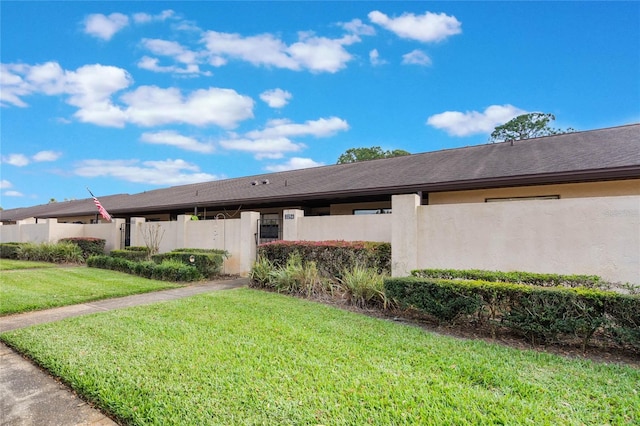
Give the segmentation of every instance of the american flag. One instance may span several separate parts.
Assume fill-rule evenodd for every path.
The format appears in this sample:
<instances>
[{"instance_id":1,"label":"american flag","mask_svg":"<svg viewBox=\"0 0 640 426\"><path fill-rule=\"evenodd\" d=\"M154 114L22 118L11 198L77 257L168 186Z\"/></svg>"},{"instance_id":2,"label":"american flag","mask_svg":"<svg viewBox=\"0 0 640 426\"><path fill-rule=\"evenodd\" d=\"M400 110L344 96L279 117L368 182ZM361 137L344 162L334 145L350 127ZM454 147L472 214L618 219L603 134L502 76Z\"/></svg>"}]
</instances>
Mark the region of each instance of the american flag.
<instances>
[{"instance_id":1,"label":"american flag","mask_svg":"<svg viewBox=\"0 0 640 426\"><path fill-rule=\"evenodd\" d=\"M111 216L107 211L102 205L95 195L89 190L89 192L93 198L94 203L96 206L101 216L106 220L110 222L112 220Z\"/></svg>"}]
</instances>

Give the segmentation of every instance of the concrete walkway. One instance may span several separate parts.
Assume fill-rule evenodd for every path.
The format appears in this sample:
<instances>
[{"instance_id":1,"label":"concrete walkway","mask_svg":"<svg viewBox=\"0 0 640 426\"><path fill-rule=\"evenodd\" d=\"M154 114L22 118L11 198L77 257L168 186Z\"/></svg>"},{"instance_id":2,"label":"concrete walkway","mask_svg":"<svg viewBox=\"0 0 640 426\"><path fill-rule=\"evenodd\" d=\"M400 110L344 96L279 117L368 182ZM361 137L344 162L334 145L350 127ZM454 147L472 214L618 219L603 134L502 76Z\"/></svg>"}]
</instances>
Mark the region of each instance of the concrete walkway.
<instances>
[{"instance_id":1,"label":"concrete walkway","mask_svg":"<svg viewBox=\"0 0 640 426\"><path fill-rule=\"evenodd\" d=\"M54 426L93 425L97 426L116 425L113 421L75 395L72 391L26 359L0 342L0 426L13 426ZM57 321L66 318L177 299L214 291L236 288L246 286L249 281L245 278L225 281L213 281L180 288L87 303L41 311L13 315L0 318L0 333L33 325Z\"/></svg>"}]
</instances>

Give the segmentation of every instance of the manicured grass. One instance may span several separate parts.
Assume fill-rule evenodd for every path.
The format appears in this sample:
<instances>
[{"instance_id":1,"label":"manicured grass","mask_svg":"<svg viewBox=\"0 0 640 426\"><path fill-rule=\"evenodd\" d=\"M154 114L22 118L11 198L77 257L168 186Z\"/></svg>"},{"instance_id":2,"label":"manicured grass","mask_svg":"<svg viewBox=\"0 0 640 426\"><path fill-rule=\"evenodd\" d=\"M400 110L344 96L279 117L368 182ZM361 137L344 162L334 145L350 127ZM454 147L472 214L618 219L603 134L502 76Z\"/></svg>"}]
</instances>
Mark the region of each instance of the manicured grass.
<instances>
[{"instance_id":1,"label":"manicured grass","mask_svg":"<svg viewBox=\"0 0 640 426\"><path fill-rule=\"evenodd\" d=\"M25 352L90 400L119 419L123 424L316 425L357 425L530 424L534 425L635 424L640 421L639 369L567 359L544 353L517 350L477 341L466 341L428 333L418 328L356 314L312 302L249 289L240 289L212 293L175 301L92 315L1 334L3 340Z\"/></svg>"},{"instance_id":2,"label":"manicured grass","mask_svg":"<svg viewBox=\"0 0 640 426\"><path fill-rule=\"evenodd\" d=\"M11 270L3 271L0 283L0 315L4 315L34 310L45 309L90 301L153 291L162 289L178 287L173 283L151 280L117 272L83 267L57 267L53 268Z\"/></svg>"},{"instance_id":3,"label":"manicured grass","mask_svg":"<svg viewBox=\"0 0 640 426\"><path fill-rule=\"evenodd\" d=\"M56 267L56 264L44 262L27 261L7 259L0 259L0 271L26 269L45 268L49 268Z\"/></svg>"}]
</instances>

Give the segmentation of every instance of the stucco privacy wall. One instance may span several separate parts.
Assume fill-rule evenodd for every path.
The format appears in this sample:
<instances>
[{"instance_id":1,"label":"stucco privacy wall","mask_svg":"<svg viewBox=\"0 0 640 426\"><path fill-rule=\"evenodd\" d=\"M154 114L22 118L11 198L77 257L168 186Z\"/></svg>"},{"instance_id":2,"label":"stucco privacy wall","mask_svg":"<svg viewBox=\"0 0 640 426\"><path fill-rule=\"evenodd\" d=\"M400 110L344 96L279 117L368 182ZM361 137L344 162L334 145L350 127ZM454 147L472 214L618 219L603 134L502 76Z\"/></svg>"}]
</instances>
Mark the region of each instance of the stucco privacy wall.
<instances>
[{"instance_id":1,"label":"stucco privacy wall","mask_svg":"<svg viewBox=\"0 0 640 426\"><path fill-rule=\"evenodd\" d=\"M304 241L338 240L353 241L368 241L391 242L391 215L387 214L379 215L357 215L348 216L344 215L332 216L319 216L305 217L303 210L284 210L283 215L283 239L291 241L299 240Z\"/></svg>"},{"instance_id":2,"label":"stucco privacy wall","mask_svg":"<svg viewBox=\"0 0 640 426\"><path fill-rule=\"evenodd\" d=\"M393 214L394 224L393 262L423 268L483 269L509 271L517 270L533 272L569 274L596 274L609 281L640 284L640 196L524 201L454 205L440 205L418 206L414 195L394 196ZM400 252L402 246L396 248L395 229L408 222L414 209L417 222L417 244L415 252L406 251L404 259ZM394 275L406 274L411 268L395 267Z\"/></svg>"},{"instance_id":3,"label":"stucco privacy wall","mask_svg":"<svg viewBox=\"0 0 640 426\"><path fill-rule=\"evenodd\" d=\"M89 237L106 239L105 250L109 251L120 247L121 239L120 226L125 223L124 219L115 219L112 223L96 224L80 224L58 223L56 219L44 219L37 222L34 220L19 221L17 225L6 225L0 226L0 242L32 242L37 243L56 242L63 238L80 237Z\"/></svg>"}]
</instances>

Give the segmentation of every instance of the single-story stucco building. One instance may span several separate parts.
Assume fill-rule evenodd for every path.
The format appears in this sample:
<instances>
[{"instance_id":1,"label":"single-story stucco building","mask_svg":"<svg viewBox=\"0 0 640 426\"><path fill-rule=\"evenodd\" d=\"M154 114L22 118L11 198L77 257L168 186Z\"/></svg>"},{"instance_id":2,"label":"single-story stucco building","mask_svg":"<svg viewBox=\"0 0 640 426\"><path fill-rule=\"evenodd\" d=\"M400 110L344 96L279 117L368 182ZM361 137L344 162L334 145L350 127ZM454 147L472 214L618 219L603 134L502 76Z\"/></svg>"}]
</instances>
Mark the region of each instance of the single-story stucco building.
<instances>
[{"instance_id":1,"label":"single-story stucco building","mask_svg":"<svg viewBox=\"0 0 640 426\"><path fill-rule=\"evenodd\" d=\"M144 217L148 220L175 220L178 215L196 215L201 219L227 218L238 217L241 211L258 211L266 218L281 218L284 209L302 209L306 216L333 215L346 215L390 212L392 194L420 193L422 205L489 202L534 199L554 199L640 195L640 123L617 127L556 135L532 139L480 145L356 163L326 166L170 187L135 194L99 195L100 201L114 218ZM89 223L98 220L93 200L83 199L0 211L0 221L6 225L28 218L57 218L59 222Z\"/></svg>"}]
</instances>

